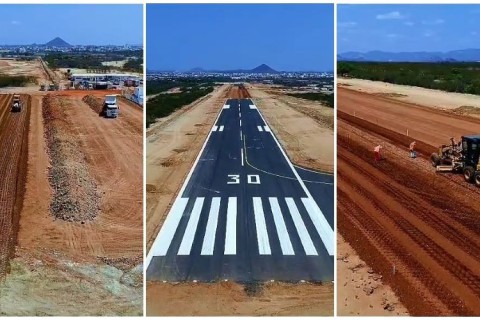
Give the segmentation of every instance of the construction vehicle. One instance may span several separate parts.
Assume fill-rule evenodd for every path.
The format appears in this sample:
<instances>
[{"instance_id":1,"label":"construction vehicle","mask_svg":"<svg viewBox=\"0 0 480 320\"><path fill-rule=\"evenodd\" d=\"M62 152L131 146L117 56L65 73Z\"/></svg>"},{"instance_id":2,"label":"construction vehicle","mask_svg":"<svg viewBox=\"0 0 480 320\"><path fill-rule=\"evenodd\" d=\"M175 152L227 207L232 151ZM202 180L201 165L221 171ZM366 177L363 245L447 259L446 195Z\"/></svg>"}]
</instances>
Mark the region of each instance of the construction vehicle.
<instances>
[{"instance_id":1,"label":"construction vehicle","mask_svg":"<svg viewBox=\"0 0 480 320\"><path fill-rule=\"evenodd\" d=\"M105 100L103 105L102 114L104 117L111 118L117 118L119 114L119 109L117 103L117 96L115 95L105 95Z\"/></svg>"},{"instance_id":2,"label":"construction vehicle","mask_svg":"<svg viewBox=\"0 0 480 320\"><path fill-rule=\"evenodd\" d=\"M52 83L53 84L49 84L48 91L54 91L55 89L55 85Z\"/></svg>"},{"instance_id":3,"label":"construction vehicle","mask_svg":"<svg viewBox=\"0 0 480 320\"><path fill-rule=\"evenodd\" d=\"M439 152L431 154L431 159L432 165L436 168L437 172L458 172L463 174L466 181L469 182L474 182L480 188L480 166L479 162L480 148L480 135L469 135L467 136L462 136L460 143L457 144L453 138L451 138L451 145L443 145L439 147Z\"/></svg>"},{"instance_id":4,"label":"construction vehicle","mask_svg":"<svg viewBox=\"0 0 480 320\"><path fill-rule=\"evenodd\" d=\"M45 91L45 87L46 89L45 84L41 84L40 87L40 91Z\"/></svg>"},{"instance_id":5,"label":"construction vehicle","mask_svg":"<svg viewBox=\"0 0 480 320\"><path fill-rule=\"evenodd\" d=\"M18 94L14 94L12 103L12 107L11 111L14 112L20 112L22 108L22 103L20 99L20 95Z\"/></svg>"}]
</instances>

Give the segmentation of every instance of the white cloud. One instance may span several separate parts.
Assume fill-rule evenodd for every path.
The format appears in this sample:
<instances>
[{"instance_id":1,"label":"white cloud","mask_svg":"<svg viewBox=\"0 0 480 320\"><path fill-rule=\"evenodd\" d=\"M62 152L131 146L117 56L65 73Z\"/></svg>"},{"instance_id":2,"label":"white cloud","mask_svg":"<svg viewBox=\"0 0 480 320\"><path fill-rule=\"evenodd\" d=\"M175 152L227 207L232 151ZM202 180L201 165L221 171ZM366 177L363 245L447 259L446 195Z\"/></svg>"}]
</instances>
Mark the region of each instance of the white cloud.
<instances>
[{"instance_id":1,"label":"white cloud","mask_svg":"<svg viewBox=\"0 0 480 320\"><path fill-rule=\"evenodd\" d=\"M424 37L431 37L435 35L433 31L428 30L423 33Z\"/></svg>"},{"instance_id":2,"label":"white cloud","mask_svg":"<svg viewBox=\"0 0 480 320\"><path fill-rule=\"evenodd\" d=\"M380 14L376 16L376 19L381 20L388 20L399 19L403 19L406 17L399 12L397 11L393 11L385 14Z\"/></svg>"},{"instance_id":3,"label":"white cloud","mask_svg":"<svg viewBox=\"0 0 480 320\"><path fill-rule=\"evenodd\" d=\"M409 26L413 26L416 24L414 22L410 21L406 21L405 23L404 21L404 25Z\"/></svg>"},{"instance_id":4,"label":"white cloud","mask_svg":"<svg viewBox=\"0 0 480 320\"><path fill-rule=\"evenodd\" d=\"M20 23L20 22L16 20L12 20L11 23L13 25L19 25Z\"/></svg>"},{"instance_id":5,"label":"white cloud","mask_svg":"<svg viewBox=\"0 0 480 320\"><path fill-rule=\"evenodd\" d=\"M442 24L446 21L442 19L436 19L434 20L426 20L422 21L422 24L425 25L437 25Z\"/></svg>"},{"instance_id":6,"label":"white cloud","mask_svg":"<svg viewBox=\"0 0 480 320\"><path fill-rule=\"evenodd\" d=\"M346 28L353 27L357 26L357 23L352 21L350 22L339 22L337 23L338 27Z\"/></svg>"}]
</instances>

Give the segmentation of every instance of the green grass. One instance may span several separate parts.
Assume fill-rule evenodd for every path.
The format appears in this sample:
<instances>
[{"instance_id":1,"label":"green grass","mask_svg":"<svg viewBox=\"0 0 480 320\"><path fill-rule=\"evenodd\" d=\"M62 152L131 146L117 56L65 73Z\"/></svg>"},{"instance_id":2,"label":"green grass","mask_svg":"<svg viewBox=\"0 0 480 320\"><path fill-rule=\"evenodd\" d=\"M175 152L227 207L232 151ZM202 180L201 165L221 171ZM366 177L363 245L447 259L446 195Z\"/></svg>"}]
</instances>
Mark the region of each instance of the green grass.
<instances>
[{"instance_id":1,"label":"green grass","mask_svg":"<svg viewBox=\"0 0 480 320\"><path fill-rule=\"evenodd\" d=\"M334 96L333 94L313 93L293 93L287 95L292 96L294 97L308 100L319 101L331 108L334 108Z\"/></svg>"},{"instance_id":2,"label":"green grass","mask_svg":"<svg viewBox=\"0 0 480 320\"><path fill-rule=\"evenodd\" d=\"M480 63L397 63L375 62L339 62L337 68L337 74L341 76L377 81L381 81L395 84L415 86L452 92L475 94L480 95L480 76L479 78L480 67Z\"/></svg>"},{"instance_id":3,"label":"green grass","mask_svg":"<svg viewBox=\"0 0 480 320\"><path fill-rule=\"evenodd\" d=\"M146 124L147 128L153 123L154 123L156 119L168 116L176 110L184 106L189 104L213 91L213 86L206 87L202 87L196 86L197 87L192 87L183 91L179 93L161 94L147 101L146 114L147 112L146 120ZM148 89L148 83L147 86Z\"/></svg>"}]
</instances>

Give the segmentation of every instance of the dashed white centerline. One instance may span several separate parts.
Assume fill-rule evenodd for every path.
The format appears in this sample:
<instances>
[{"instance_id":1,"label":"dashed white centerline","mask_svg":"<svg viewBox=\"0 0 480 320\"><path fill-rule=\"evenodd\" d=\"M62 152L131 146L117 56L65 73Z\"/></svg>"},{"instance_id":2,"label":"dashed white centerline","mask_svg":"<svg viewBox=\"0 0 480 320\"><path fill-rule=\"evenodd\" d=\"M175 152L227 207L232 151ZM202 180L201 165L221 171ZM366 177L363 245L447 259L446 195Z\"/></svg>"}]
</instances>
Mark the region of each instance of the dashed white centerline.
<instances>
[{"instance_id":1,"label":"dashed white centerline","mask_svg":"<svg viewBox=\"0 0 480 320\"><path fill-rule=\"evenodd\" d=\"M244 166L244 159L243 148L241 148L241 165Z\"/></svg>"},{"instance_id":2,"label":"dashed white centerline","mask_svg":"<svg viewBox=\"0 0 480 320\"><path fill-rule=\"evenodd\" d=\"M242 125L242 120L240 118L240 128Z\"/></svg>"}]
</instances>

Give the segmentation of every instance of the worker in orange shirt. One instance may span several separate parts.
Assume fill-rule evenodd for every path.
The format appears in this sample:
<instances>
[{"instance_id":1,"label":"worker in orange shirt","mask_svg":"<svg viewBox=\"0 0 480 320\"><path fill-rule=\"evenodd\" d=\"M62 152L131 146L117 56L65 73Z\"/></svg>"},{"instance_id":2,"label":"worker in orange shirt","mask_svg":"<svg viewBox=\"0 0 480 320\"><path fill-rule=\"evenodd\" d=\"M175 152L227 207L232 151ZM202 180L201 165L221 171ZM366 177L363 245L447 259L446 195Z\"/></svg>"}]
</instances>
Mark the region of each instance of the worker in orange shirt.
<instances>
[{"instance_id":1,"label":"worker in orange shirt","mask_svg":"<svg viewBox=\"0 0 480 320\"><path fill-rule=\"evenodd\" d=\"M382 147L383 146L379 145L374 148L374 157L375 161L379 161L383 159L382 158L380 151L381 152Z\"/></svg>"},{"instance_id":2,"label":"worker in orange shirt","mask_svg":"<svg viewBox=\"0 0 480 320\"><path fill-rule=\"evenodd\" d=\"M415 151L416 141L415 141L411 142L411 143L409 147L410 154L410 158L416 158L417 156L417 152Z\"/></svg>"}]
</instances>

